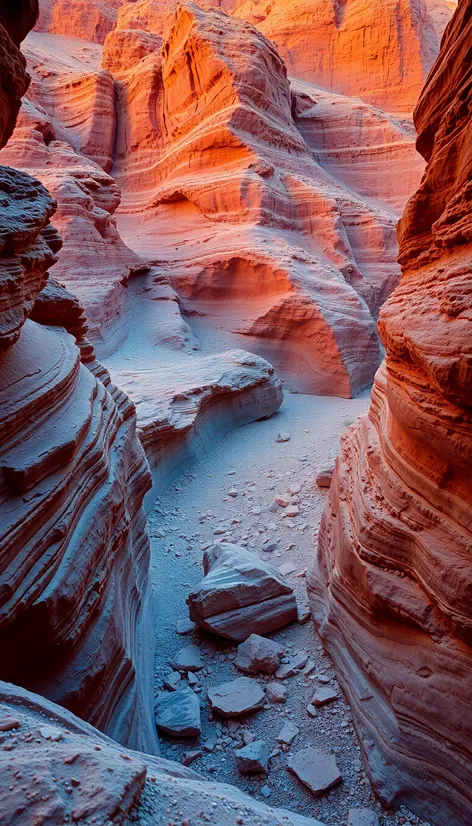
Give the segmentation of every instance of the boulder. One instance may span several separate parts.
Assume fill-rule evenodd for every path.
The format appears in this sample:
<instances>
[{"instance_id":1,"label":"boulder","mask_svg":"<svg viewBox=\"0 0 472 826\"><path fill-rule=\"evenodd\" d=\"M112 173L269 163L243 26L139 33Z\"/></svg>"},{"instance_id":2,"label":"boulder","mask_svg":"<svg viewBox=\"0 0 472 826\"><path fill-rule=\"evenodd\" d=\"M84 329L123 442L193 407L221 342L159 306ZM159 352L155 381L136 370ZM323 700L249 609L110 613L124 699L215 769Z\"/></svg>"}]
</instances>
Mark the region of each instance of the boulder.
<instances>
[{"instance_id":1,"label":"boulder","mask_svg":"<svg viewBox=\"0 0 472 826\"><path fill-rule=\"evenodd\" d=\"M252 634L249 638L238 646L235 664L238 669L246 673L254 674L261 672L268 674L272 674L276 671L284 652L284 648L276 642L256 634Z\"/></svg>"},{"instance_id":2,"label":"boulder","mask_svg":"<svg viewBox=\"0 0 472 826\"><path fill-rule=\"evenodd\" d=\"M203 563L205 576L197 588L188 598L190 619L207 630L232 640L244 641L252 634L269 633L295 620L297 616L296 600L292 589L278 570L268 563L261 560L253 553L231 543L217 543L205 552Z\"/></svg>"}]
</instances>

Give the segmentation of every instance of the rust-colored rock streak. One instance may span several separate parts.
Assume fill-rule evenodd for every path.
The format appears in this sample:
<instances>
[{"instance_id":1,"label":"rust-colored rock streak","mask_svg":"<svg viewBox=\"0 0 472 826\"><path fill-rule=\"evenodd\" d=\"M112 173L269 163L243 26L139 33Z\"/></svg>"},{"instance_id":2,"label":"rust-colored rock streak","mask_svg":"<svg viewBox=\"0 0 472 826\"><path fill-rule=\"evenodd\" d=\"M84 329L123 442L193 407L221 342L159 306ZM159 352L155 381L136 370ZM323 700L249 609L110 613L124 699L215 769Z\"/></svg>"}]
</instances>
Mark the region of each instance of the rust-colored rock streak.
<instances>
[{"instance_id":1,"label":"rust-colored rock streak","mask_svg":"<svg viewBox=\"0 0 472 826\"><path fill-rule=\"evenodd\" d=\"M106 372L94 360L93 350L85 339L86 328L80 304L56 284L41 292L61 241L48 222L56 206L42 185L25 173L0 166L0 475L0 675L34 689L74 710L121 741L152 750L157 746L152 722L151 645L145 638L145 622L149 623L147 578L149 545L141 502L150 484L149 470L136 433L135 408L125 395L112 386ZM16 83L3 87L2 111L6 116L2 126L1 143L8 137L19 104L18 93L28 85L23 63L6 29L0 25L0 64L4 78L14 58L16 62ZM14 34L22 31L22 19L10 16ZM30 314L51 326L44 326L27 318ZM18 14L28 11L25 3L18 4ZM80 347L66 329L73 331Z\"/></svg>"},{"instance_id":2,"label":"rust-colored rock streak","mask_svg":"<svg viewBox=\"0 0 472 826\"><path fill-rule=\"evenodd\" d=\"M375 383L369 416L346 432L322 522L316 559L309 574L308 585L315 619L351 703L370 776L383 802L402 802L434 824L462 826L470 821L472 810L472 727L469 707L472 690L472 337L472 223L469 200L472 189L472 1L463 0L445 34L441 51L415 112L419 147L429 163L422 184L409 203L399 227L402 280L380 314L379 329L388 354Z\"/></svg>"},{"instance_id":3,"label":"rust-colored rock streak","mask_svg":"<svg viewBox=\"0 0 472 826\"><path fill-rule=\"evenodd\" d=\"M440 36L456 5L455 0L259 0L240 0L233 13L255 23L261 31L269 37L286 63L290 74L343 94L359 96L368 102L397 113L411 113L430 69L438 52Z\"/></svg>"}]
</instances>

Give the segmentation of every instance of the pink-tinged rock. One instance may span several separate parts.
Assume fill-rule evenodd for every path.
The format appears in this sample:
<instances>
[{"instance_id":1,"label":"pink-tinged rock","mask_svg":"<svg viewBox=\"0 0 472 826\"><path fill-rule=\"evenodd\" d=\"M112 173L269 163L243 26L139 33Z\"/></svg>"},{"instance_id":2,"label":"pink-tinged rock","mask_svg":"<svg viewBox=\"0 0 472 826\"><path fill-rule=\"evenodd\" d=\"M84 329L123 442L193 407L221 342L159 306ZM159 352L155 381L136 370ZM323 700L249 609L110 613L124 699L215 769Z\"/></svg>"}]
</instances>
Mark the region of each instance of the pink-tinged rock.
<instances>
[{"instance_id":1,"label":"pink-tinged rock","mask_svg":"<svg viewBox=\"0 0 472 826\"><path fill-rule=\"evenodd\" d=\"M272 414L279 408L283 397L280 381L269 363L258 357L240 350L230 350L223 353L202 357L186 358L169 366L154 368L124 370L110 362L110 370L113 381L128 394L136 406L138 418L138 432L153 472L155 493L159 492L177 472L182 463L198 458L214 440L233 428Z\"/></svg>"},{"instance_id":2,"label":"pink-tinged rock","mask_svg":"<svg viewBox=\"0 0 472 826\"><path fill-rule=\"evenodd\" d=\"M82 308L56 284L39 298L47 280L47 272L61 246L57 233L48 225L55 204L42 185L25 173L2 167L0 171L2 194L0 209L0 458L2 495L0 505L0 646L1 676L35 689L73 709L122 741L154 751L157 746L152 717L152 641L145 637L149 625L148 560L149 548L142 503L151 478L136 432L135 410L127 397L111 385L108 374L93 360L93 351L84 346L85 327ZM25 2L16 5L9 18L16 38L33 6ZM44 326L27 318L36 309L38 319L71 328L82 349L64 327ZM16 114L16 87L12 84L6 105ZM13 41L6 51L0 47L0 66L14 54ZM24 814L23 823L41 822L42 813ZM62 804L55 804L44 820L52 822ZM46 788L37 803L51 798ZM29 749L34 774L38 765ZM82 352L90 370L81 361Z\"/></svg>"},{"instance_id":3,"label":"pink-tinged rock","mask_svg":"<svg viewBox=\"0 0 472 826\"><path fill-rule=\"evenodd\" d=\"M162 53L148 55L129 71L117 72L118 118L115 173L124 195L118 223L122 237L142 255L159 260L187 311L204 317L211 326L230 334L238 345L248 341L252 350L269 359L283 374L291 364L291 385L308 392L349 396L370 383L380 358L374 318L379 306L400 275L395 262L394 217L389 209L365 202L324 170L298 130L292 114L292 96L284 65L271 44L250 25L214 10L205 12L190 3L177 10ZM356 257L358 249L369 246L364 255L365 273ZM373 261L383 261L375 270Z\"/></svg>"},{"instance_id":4,"label":"pink-tinged rock","mask_svg":"<svg viewBox=\"0 0 472 826\"><path fill-rule=\"evenodd\" d=\"M273 3L265 4L256 0L240 0L234 13L252 20L274 44L287 65L290 74L332 90L364 99L388 110L403 113L411 112L439 49L440 36L456 5L445 0L377 0L326 2L322 0L277 0Z\"/></svg>"},{"instance_id":5,"label":"pink-tinged rock","mask_svg":"<svg viewBox=\"0 0 472 826\"><path fill-rule=\"evenodd\" d=\"M272 808L242 793L236 787L210 782L182 764L124 748L70 712L36 695L0 681L0 713L11 713L20 720L20 728L1 736L5 743L12 746L10 752L0 748L0 820L2 826L63 826L72 822L82 826L110 824L124 826L132 820L156 824L179 823L196 823L203 819L217 826L234 826L243 811L245 820L251 823L261 821L268 826L324 826L319 821L282 809ZM60 740L46 740L38 736L39 729L46 726L60 733ZM188 763L202 752L196 751L186 753Z\"/></svg>"},{"instance_id":6,"label":"pink-tinged rock","mask_svg":"<svg viewBox=\"0 0 472 826\"><path fill-rule=\"evenodd\" d=\"M376 377L369 414L346 431L322 521L317 552L307 581L314 618L351 706L369 776L383 803L403 802L420 817L438 826L468 822L472 808L472 732L469 705L472 688L471 586L472 580L472 454L471 223L470 200L472 159L470 137L472 91L468 58L472 44L472 3L468 0L460 4L445 34L442 49L415 112L418 145L428 163L421 186L409 202L399 226L401 282L380 313L379 326L387 357Z\"/></svg>"},{"instance_id":7,"label":"pink-tinged rock","mask_svg":"<svg viewBox=\"0 0 472 826\"><path fill-rule=\"evenodd\" d=\"M115 25L117 10L124 0L41 0L40 7L41 13L36 27L37 31L60 35L65 35L97 43L102 43L108 33Z\"/></svg>"},{"instance_id":8,"label":"pink-tinged rock","mask_svg":"<svg viewBox=\"0 0 472 826\"><path fill-rule=\"evenodd\" d=\"M269 633L295 620L297 615L296 601L292 589L276 568L245 549L229 543L217 543L205 552L203 562L205 577L188 597L190 619L205 629L224 637L238 641L244 641L252 634L262 634Z\"/></svg>"},{"instance_id":9,"label":"pink-tinged rock","mask_svg":"<svg viewBox=\"0 0 472 826\"><path fill-rule=\"evenodd\" d=\"M342 781L342 777L337 766L334 756L319 750L309 747L293 755L290 755L287 761L287 766L290 772L295 775L300 782L309 789L315 798L320 797Z\"/></svg>"}]
</instances>

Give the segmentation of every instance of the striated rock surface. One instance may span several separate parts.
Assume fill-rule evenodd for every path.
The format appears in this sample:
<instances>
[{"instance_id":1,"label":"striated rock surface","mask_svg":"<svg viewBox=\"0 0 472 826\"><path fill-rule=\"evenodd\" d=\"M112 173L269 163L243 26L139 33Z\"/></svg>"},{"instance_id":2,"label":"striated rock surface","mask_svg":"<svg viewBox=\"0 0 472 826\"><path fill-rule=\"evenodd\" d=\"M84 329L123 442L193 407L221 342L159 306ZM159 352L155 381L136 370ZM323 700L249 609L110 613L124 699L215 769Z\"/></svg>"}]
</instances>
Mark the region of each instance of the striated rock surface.
<instances>
[{"instance_id":1,"label":"striated rock surface","mask_svg":"<svg viewBox=\"0 0 472 826\"><path fill-rule=\"evenodd\" d=\"M154 751L157 738L152 724L151 645L145 634L150 617L147 583L149 545L141 503L151 480L142 448L137 438L135 408L125 395L111 385L108 375L94 360L91 348L83 341L86 331L81 307L56 284L44 292L48 267L53 264L61 242L49 223L55 204L42 185L25 173L2 167L0 173L2 196L0 206L0 558L0 656L2 677L36 690L70 708L124 742ZM16 48L11 40L7 51L0 49L0 64L7 63ZM31 313L42 321L65 326L46 327L27 318ZM16 108L16 88L11 89L11 107ZM8 118L0 142L9 135ZM12 31L22 31L21 17ZM80 349L65 327L76 335ZM82 364L81 353L91 369ZM27 7L21 2L18 15Z\"/></svg>"},{"instance_id":2,"label":"striated rock surface","mask_svg":"<svg viewBox=\"0 0 472 826\"><path fill-rule=\"evenodd\" d=\"M91 42L103 43L106 36L116 23L117 10L124 0L40 0L40 14L36 29L41 32L82 38Z\"/></svg>"},{"instance_id":3,"label":"striated rock surface","mask_svg":"<svg viewBox=\"0 0 472 826\"><path fill-rule=\"evenodd\" d=\"M146 55L130 72L125 62L133 41L125 39L132 33L121 32L123 59L120 71L114 42L110 40L120 112L114 173L124 195L119 212L119 229L124 239L142 254L161 266L184 301L184 309L197 313L241 345L244 340L282 371L295 364L299 390L349 396L370 382L380 358L374 320L380 305L397 281L394 207L377 192L377 202L361 197L334 177L318 158L297 127L292 112L293 97L284 66L271 44L250 25L214 10L206 12L189 3L178 10L163 50ZM413 157L413 142L400 125L385 120L404 151L403 158ZM410 162L411 176L420 175L420 165ZM404 203L405 191L398 189L397 202ZM375 172L369 195L375 188Z\"/></svg>"},{"instance_id":4,"label":"striated rock surface","mask_svg":"<svg viewBox=\"0 0 472 826\"><path fill-rule=\"evenodd\" d=\"M376 379L369 416L346 432L322 522L316 559L308 578L313 615L349 698L371 780L383 802L403 802L431 823L461 826L469 821L472 808L472 730L468 709L472 687L471 589L472 575L472 439L471 238L470 194L472 186L472 79L469 56L472 45L472 2L463 0L445 34L441 51L415 112L419 146L428 163L420 189L411 199L398 229L403 279L381 312L379 325L387 356Z\"/></svg>"},{"instance_id":5,"label":"striated rock surface","mask_svg":"<svg viewBox=\"0 0 472 826\"><path fill-rule=\"evenodd\" d=\"M226 638L240 642L245 640L253 634L266 634L294 621L297 616L296 600L292 589L279 571L250 551L230 543L217 543L206 551L203 558L204 578L187 599L190 619L207 630Z\"/></svg>"},{"instance_id":6,"label":"striated rock surface","mask_svg":"<svg viewBox=\"0 0 472 826\"><path fill-rule=\"evenodd\" d=\"M240 0L233 13L250 20L271 40L286 63L290 74L343 94L358 96L369 102L394 112L407 113L412 111L428 73L438 52L441 34L457 3L446 0L325 0L259 0Z\"/></svg>"},{"instance_id":7,"label":"striated rock surface","mask_svg":"<svg viewBox=\"0 0 472 826\"><path fill-rule=\"evenodd\" d=\"M159 492L185 463L197 459L216 439L233 428L273 414L280 406L283 397L280 381L269 364L261 358L239 350L234 350L215 355L179 361L173 364L156 368L122 370L111 367L112 380L128 394L136 406L138 418L138 432L153 472L155 493Z\"/></svg>"},{"instance_id":8,"label":"striated rock surface","mask_svg":"<svg viewBox=\"0 0 472 826\"><path fill-rule=\"evenodd\" d=\"M262 821L268 826L324 826L319 821L282 809L275 809L247 796L232 786L207 781L193 771L180 764L123 748L71 713L36 695L1 681L0 690L0 822L3 826L64 826L72 822L82 826L89 824L123 826L131 822L169 823L196 823L201 819L217 826L234 826L242 811L249 824Z\"/></svg>"},{"instance_id":9,"label":"striated rock surface","mask_svg":"<svg viewBox=\"0 0 472 826\"><path fill-rule=\"evenodd\" d=\"M0 152L0 159L3 163L12 164L38 177L57 201L56 225L63 240L63 248L54 274L77 295L87 314L90 337L97 346L100 355L105 355L124 336L123 319L125 300L124 286L130 274L143 266L142 262L123 242L116 228L114 213L120 202L120 192L113 179L95 162L74 150L69 143L56 139L56 125L44 109L27 100L23 104L15 131L7 147Z\"/></svg>"}]
</instances>

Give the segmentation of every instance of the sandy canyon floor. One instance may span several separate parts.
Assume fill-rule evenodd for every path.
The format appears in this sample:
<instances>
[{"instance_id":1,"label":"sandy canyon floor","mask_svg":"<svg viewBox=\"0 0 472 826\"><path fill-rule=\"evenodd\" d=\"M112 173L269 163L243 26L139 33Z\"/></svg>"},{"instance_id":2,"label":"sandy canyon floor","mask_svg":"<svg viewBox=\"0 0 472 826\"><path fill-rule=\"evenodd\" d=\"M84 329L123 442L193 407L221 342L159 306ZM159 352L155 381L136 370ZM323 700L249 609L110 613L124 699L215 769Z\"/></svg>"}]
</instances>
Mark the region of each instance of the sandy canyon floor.
<instances>
[{"instance_id":1,"label":"sandy canyon floor","mask_svg":"<svg viewBox=\"0 0 472 826\"><path fill-rule=\"evenodd\" d=\"M287 657L300 653L309 660L300 674L281 681L287 696L286 703L267 703L265 710L233 722L213 719L206 695L208 688L242 676L234 664L236 646L196 629L184 637L176 632L177 622L188 617L186 596L202 576L201 559L204 548L217 539L245 544L276 565L284 565L301 606L306 604L304 573L311 554L327 492L314 484L317 470L337 453L339 434L368 408L369 393L349 400L286 393L281 410L269 420L256 422L228 434L197 464L187 470L163 492L148 516L152 547L152 580L159 597L158 608L155 689L158 694L171 671L168 663L182 647L195 642L201 653L205 668L197 674L196 690L202 702L202 737L198 740L161 737L162 756L183 762L192 752L196 754L191 767L209 778L236 785L258 798L320 819L329 826L347 823L350 808L366 807L377 811L383 826L422 823L407 810L385 811L375 799L364 771L350 713L337 685L332 665L320 642L313 644L313 623L293 624L270 636L284 646ZM288 771L286 758L309 744L334 754L343 778L342 784L317 801ZM265 741L272 755L268 776L244 776L237 771L234 750L248 734ZM317 687L328 684L338 690L338 699L318 711L317 718L311 718L306 708ZM300 514L294 519L284 517L284 509L274 504L275 498L300 484ZM289 749L276 741L281 729L289 720L299 731ZM290 440L280 444L275 439L280 432L290 435ZM275 549L265 554L261 548L275 545Z\"/></svg>"}]
</instances>

